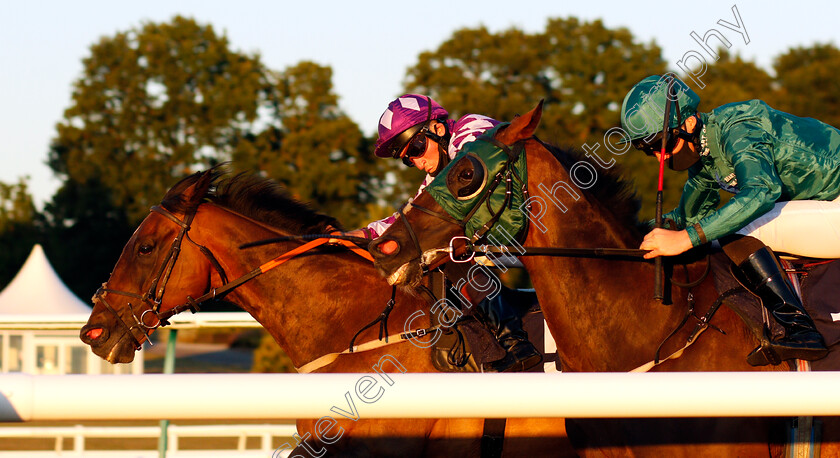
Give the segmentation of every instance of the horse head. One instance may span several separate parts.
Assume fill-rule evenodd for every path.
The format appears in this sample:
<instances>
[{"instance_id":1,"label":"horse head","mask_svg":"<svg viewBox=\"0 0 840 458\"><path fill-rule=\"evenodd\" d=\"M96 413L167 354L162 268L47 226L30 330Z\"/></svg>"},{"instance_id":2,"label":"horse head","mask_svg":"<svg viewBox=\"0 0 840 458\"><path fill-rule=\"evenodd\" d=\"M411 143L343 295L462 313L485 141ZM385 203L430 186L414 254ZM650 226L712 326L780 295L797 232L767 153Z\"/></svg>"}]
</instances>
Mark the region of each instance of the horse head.
<instances>
[{"instance_id":1,"label":"horse head","mask_svg":"<svg viewBox=\"0 0 840 458\"><path fill-rule=\"evenodd\" d=\"M461 239L465 239L465 228L478 228L467 235L486 234L484 227L494 215L480 213L480 207L489 205L488 194L497 193L503 198L506 189L502 175L511 165L499 164L495 170L489 170L482 157L476 150L487 147L496 148L506 159L511 153L510 146L532 138L541 118L542 106L541 101L535 108L494 131L493 140L468 142L456 158L428 185L426 189L400 212L400 218L377 239L370 244L369 249L380 271L391 284L408 284L414 286L419 283L426 269L443 263L449 257L457 253ZM522 212L519 208L512 210Z\"/></svg>"},{"instance_id":2,"label":"horse head","mask_svg":"<svg viewBox=\"0 0 840 458\"><path fill-rule=\"evenodd\" d=\"M209 171L188 177L169 191L159 206L154 207L136 230L126 245L110 277L93 296L94 307L87 323L80 331L81 340L90 346L95 354L112 363L127 363L133 361L135 353L149 336L185 298L200 295L210 288L211 261L202 253L201 247L189 238L190 225L216 173Z\"/></svg>"}]
</instances>

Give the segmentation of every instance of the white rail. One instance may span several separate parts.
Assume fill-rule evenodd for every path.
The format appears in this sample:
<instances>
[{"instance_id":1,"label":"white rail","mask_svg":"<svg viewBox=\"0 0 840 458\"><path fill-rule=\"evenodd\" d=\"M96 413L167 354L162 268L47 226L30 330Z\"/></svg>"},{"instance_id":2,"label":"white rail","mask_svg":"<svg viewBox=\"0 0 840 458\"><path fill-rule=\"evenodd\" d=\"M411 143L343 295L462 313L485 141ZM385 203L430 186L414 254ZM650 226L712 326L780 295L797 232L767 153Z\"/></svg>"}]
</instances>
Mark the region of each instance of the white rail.
<instances>
[{"instance_id":1,"label":"white rail","mask_svg":"<svg viewBox=\"0 0 840 458\"><path fill-rule=\"evenodd\" d=\"M296 427L292 424L277 425L259 424L238 424L236 425L172 425L168 426L169 444L168 452L186 452L186 450L180 450L178 440L183 437L233 437L238 439L235 451L259 453L267 458L273 450L272 439L276 437L287 438L296 433ZM158 438L162 430L159 426L107 427L76 425L70 426L23 427L8 427L0 428L0 438L55 438L54 452L58 454L64 452L63 443L65 438L73 438L72 454L86 454L98 452L85 449L85 438ZM248 449L247 447L247 437L260 437L260 449ZM45 452L36 450L36 454ZM24 451L16 451L18 455ZM152 453L151 449L145 453Z\"/></svg>"},{"instance_id":2,"label":"white rail","mask_svg":"<svg viewBox=\"0 0 840 458\"><path fill-rule=\"evenodd\" d=\"M169 319L172 329L217 328L228 328L232 327L241 328L262 327L248 312L206 312L197 314L185 313L174 316ZM12 315L0 317L0 330L9 330L16 329L30 330L34 329L41 330L79 330L89 319L89 314L67 315Z\"/></svg>"},{"instance_id":3,"label":"white rail","mask_svg":"<svg viewBox=\"0 0 840 458\"><path fill-rule=\"evenodd\" d=\"M372 374L205 374L93 376L84 375L38 376L19 374L0 376L0 421L71 420L190 420L319 418L325 416L354 418L569 417L647 417L840 415L840 372L780 373L629 373L495 374ZM148 392L162 396L163 402L137 402ZM797 395L782 400L773 394L795 387ZM499 392L516 393L516 402L497 396ZM386 355L374 369L390 368ZM708 396L691 395L708 392Z\"/></svg>"}]
</instances>

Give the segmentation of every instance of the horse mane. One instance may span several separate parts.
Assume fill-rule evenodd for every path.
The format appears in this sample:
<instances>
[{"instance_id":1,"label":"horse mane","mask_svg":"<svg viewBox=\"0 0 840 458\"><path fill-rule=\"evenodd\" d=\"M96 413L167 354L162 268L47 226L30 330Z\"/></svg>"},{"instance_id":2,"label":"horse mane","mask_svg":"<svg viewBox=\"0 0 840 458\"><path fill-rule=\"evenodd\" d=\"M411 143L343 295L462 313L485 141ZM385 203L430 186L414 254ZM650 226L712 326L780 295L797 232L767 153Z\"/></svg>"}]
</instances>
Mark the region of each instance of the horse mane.
<instances>
[{"instance_id":1,"label":"horse mane","mask_svg":"<svg viewBox=\"0 0 840 458\"><path fill-rule=\"evenodd\" d=\"M161 202L164 207L173 212L184 213L195 211L200 204L207 202L220 206L247 217L294 234L319 234L342 228L341 224L334 218L315 211L308 205L290 196L281 184L269 178L263 177L255 173L242 172L234 174L215 167L207 171L195 173L179 181L166 194ZM194 193L185 193L192 185L196 185Z\"/></svg>"},{"instance_id":2,"label":"horse mane","mask_svg":"<svg viewBox=\"0 0 840 458\"><path fill-rule=\"evenodd\" d=\"M617 164L607 169L598 168L598 180L596 184L587 190L614 215L620 223L638 232L644 224L638 220L638 214L641 207L641 201L637 196L631 184L623 178L622 169ZM583 152L574 148L564 149L537 139L568 171L577 162L587 160Z\"/></svg>"}]
</instances>

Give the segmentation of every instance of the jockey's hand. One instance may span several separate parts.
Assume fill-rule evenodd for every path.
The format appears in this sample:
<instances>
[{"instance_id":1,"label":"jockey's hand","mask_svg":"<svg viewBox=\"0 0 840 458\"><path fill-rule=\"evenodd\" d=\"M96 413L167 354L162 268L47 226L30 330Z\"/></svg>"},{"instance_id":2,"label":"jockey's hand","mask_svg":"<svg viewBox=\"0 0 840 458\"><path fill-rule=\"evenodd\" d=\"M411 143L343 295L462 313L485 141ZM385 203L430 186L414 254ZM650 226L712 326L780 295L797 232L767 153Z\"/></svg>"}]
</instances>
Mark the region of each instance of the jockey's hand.
<instances>
[{"instance_id":1,"label":"jockey's hand","mask_svg":"<svg viewBox=\"0 0 840 458\"><path fill-rule=\"evenodd\" d=\"M643 241L639 248L643 250L650 250L644 256L645 259L650 259L659 256L672 256L680 254L692 248L692 244L689 236L686 230L674 231L661 228L655 228L645 236Z\"/></svg>"},{"instance_id":2,"label":"jockey's hand","mask_svg":"<svg viewBox=\"0 0 840 458\"><path fill-rule=\"evenodd\" d=\"M336 232L330 234L332 235L338 235L351 236L363 238L367 238L365 231L361 229L352 230L347 232ZM340 244L342 239L329 239L327 243L334 244Z\"/></svg>"}]
</instances>

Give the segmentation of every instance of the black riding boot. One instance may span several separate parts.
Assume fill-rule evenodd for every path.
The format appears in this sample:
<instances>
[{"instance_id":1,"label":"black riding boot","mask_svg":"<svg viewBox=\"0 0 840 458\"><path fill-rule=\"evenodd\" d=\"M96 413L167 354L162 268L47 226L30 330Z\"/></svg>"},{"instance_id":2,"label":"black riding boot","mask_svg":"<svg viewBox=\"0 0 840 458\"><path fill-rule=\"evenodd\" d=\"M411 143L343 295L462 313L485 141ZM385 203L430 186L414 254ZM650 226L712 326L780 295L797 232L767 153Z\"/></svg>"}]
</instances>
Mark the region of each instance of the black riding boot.
<instances>
[{"instance_id":1,"label":"black riding boot","mask_svg":"<svg viewBox=\"0 0 840 458\"><path fill-rule=\"evenodd\" d=\"M478 317L494 335L500 345L507 352L502 359L492 362L489 371L500 372L510 372L525 371L538 364L542 361L542 355L527 338L527 334L522 327L522 321L514 306L508 302L508 290L505 288L491 299L486 298L474 306Z\"/></svg>"},{"instance_id":2,"label":"black riding boot","mask_svg":"<svg viewBox=\"0 0 840 458\"><path fill-rule=\"evenodd\" d=\"M751 365L757 366L771 364L778 364L782 361L791 359L816 360L826 356L828 351L822 338L798 297L787 280L772 250L765 246L752 254L737 267L744 276L745 286L761 299L762 304L785 330L785 336L778 340L770 341L768 345L759 346L748 355L747 360Z\"/></svg>"}]
</instances>

